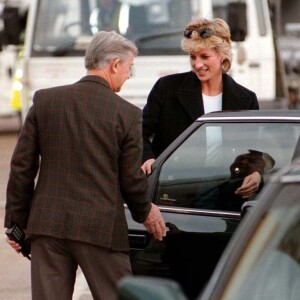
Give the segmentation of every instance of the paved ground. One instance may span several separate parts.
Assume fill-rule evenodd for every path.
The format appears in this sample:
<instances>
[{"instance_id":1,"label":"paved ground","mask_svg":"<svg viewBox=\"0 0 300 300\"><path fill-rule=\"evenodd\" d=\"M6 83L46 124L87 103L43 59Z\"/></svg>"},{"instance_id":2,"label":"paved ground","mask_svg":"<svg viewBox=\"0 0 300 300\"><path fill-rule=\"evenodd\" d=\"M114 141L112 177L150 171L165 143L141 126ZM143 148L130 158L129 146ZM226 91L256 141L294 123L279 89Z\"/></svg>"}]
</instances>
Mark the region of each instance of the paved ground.
<instances>
[{"instance_id":1,"label":"paved ground","mask_svg":"<svg viewBox=\"0 0 300 300\"><path fill-rule=\"evenodd\" d=\"M5 240L4 228L0 232L0 298L4 300L14 300L18 299L23 300L31 299L30 288L30 262L21 255L16 254L6 243ZM5 193L9 170L9 163L11 155L17 139L19 125L17 117L1 117L0 120L0 218L1 228L3 228L4 216Z\"/></svg>"}]
</instances>

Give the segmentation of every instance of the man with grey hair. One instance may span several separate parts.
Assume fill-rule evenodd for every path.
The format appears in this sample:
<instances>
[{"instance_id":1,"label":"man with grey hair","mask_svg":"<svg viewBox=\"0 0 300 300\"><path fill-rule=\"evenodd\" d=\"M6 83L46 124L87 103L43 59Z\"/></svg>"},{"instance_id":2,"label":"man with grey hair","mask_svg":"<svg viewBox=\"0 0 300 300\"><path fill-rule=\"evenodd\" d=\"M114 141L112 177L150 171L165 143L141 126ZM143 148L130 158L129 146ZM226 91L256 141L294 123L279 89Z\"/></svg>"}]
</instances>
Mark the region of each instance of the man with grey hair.
<instances>
[{"instance_id":1,"label":"man with grey hair","mask_svg":"<svg viewBox=\"0 0 300 300\"><path fill-rule=\"evenodd\" d=\"M5 227L9 228L15 224L23 228L31 242L31 261L32 299L37 300L51 299L62 300L72 299L77 267L80 266L86 278L94 299L114 299L117 280L132 273L128 254L129 250L128 233L123 203L126 203L134 220L145 225L147 229L157 240L162 240L166 233L165 225L158 207L146 200L147 180L141 169L142 151L142 117L141 110L115 94L130 76L130 69L138 50L133 43L114 32L100 32L92 40L86 52L85 61L87 75L74 84L37 91L23 127L11 161L11 170L7 188ZM21 250L20 245L8 239L7 242L17 251Z\"/></svg>"}]
</instances>

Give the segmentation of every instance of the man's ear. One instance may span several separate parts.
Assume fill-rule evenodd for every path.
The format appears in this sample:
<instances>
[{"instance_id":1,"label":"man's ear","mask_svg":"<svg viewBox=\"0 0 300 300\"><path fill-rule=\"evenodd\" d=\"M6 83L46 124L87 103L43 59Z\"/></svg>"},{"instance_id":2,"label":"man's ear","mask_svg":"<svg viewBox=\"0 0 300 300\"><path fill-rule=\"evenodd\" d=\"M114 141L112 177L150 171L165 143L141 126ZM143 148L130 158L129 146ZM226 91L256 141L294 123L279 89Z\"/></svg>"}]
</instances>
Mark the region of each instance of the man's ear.
<instances>
[{"instance_id":1,"label":"man's ear","mask_svg":"<svg viewBox=\"0 0 300 300\"><path fill-rule=\"evenodd\" d=\"M110 64L110 69L113 74L116 74L118 72L119 62L120 64L120 59L118 58L114 59L113 59Z\"/></svg>"}]
</instances>

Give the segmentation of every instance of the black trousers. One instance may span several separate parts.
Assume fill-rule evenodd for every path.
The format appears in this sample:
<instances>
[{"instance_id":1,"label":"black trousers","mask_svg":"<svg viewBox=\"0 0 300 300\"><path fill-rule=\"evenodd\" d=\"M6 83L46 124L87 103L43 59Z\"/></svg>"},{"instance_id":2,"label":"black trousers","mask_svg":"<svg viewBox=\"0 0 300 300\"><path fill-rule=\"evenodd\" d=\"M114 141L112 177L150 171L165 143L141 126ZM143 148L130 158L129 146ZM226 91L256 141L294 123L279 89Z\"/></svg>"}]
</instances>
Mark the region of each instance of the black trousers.
<instances>
[{"instance_id":1,"label":"black trousers","mask_svg":"<svg viewBox=\"0 0 300 300\"><path fill-rule=\"evenodd\" d=\"M58 239L49 237L35 237L31 243L31 264L32 296L32 300L72 300L76 275L76 269L80 266L95 300L114 300L116 296L116 285L119 279L132 274L129 257L127 253L111 251L112 250L89 244L75 241Z\"/></svg>"}]
</instances>

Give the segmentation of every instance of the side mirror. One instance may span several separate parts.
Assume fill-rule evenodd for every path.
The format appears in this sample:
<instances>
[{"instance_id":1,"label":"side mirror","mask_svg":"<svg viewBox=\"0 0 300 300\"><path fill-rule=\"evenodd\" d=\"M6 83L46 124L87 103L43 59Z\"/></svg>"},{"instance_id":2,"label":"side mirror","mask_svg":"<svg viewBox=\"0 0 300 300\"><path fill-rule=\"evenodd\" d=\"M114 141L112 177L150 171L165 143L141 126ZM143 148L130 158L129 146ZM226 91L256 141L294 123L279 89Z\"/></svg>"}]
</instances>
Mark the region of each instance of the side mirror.
<instances>
[{"instance_id":1,"label":"side mirror","mask_svg":"<svg viewBox=\"0 0 300 300\"><path fill-rule=\"evenodd\" d=\"M117 300L162 300L166 299L181 300L187 300L178 284L174 281L166 279L155 278L149 277L138 276L134 277L126 277L120 281L118 285Z\"/></svg>"},{"instance_id":2,"label":"side mirror","mask_svg":"<svg viewBox=\"0 0 300 300\"><path fill-rule=\"evenodd\" d=\"M5 44L10 45L19 45L20 41L19 39L20 35L21 28L20 27L20 21L19 12L17 7L5 7L3 10L4 31L4 40Z\"/></svg>"},{"instance_id":3,"label":"side mirror","mask_svg":"<svg viewBox=\"0 0 300 300\"><path fill-rule=\"evenodd\" d=\"M242 2L232 2L228 4L228 19L227 17L229 27L230 27L231 36L231 40L237 42L239 42L244 41L247 35L247 18L246 9L247 11L246 3Z\"/></svg>"}]
</instances>

